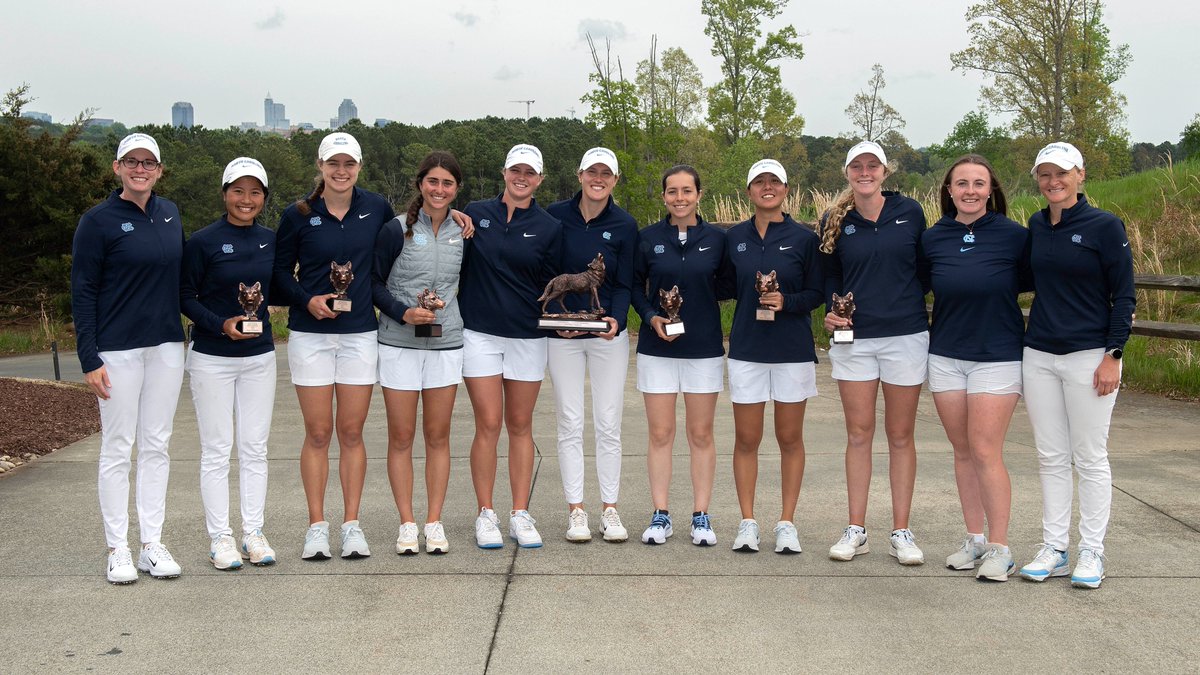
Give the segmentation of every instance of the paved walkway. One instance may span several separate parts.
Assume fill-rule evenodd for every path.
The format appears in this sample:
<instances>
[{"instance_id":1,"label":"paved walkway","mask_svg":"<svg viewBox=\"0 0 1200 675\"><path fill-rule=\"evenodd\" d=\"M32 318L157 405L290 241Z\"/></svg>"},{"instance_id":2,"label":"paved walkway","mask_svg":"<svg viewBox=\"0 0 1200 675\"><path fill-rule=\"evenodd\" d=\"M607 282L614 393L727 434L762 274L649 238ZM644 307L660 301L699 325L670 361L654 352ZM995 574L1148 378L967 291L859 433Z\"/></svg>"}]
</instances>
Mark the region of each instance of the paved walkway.
<instances>
[{"instance_id":1,"label":"paved walkway","mask_svg":"<svg viewBox=\"0 0 1200 675\"><path fill-rule=\"evenodd\" d=\"M739 518L731 471L732 415L726 394L717 405L718 471L713 505L718 547L691 547L685 532L690 499L686 446L680 433L671 499L680 532L665 546L564 542L565 512L555 452L554 402L547 382L534 420L538 454L531 510L547 543L539 550L482 551L473 545L474 503L467 458L473 423L465 390L460 390L452 432L453 462L445 522L451 546L449 555L398 557L391 550L398 521L385 476L386 429L381 395L376 395L365 432L370 464L361 522L376 555L361 561L303 562L297 557L307 523L297 464L302 428L281 345L278 395L273 429L266 531L281 557L276 566L221 573L209 566L198 484L198 434L186 382L172 442L173 468L164 538L183 566L183 578L115 587L103 581L104 547L95 489L98 434L0 477L0 601L9 625L0 671L192 672L222 670L525 672L901 671L909 672L1070 670L1196 672L1200 644L1200 406L1125 392L1118 401L1110 441L1115 499L1108 541L1109 577L1100 591L1073 590L1065 579L986 585L940 564L963 533L948 445L927 392L921 399L916 433L920 462L912 525L929 563L902 568L886 553L890 524L886 445L877 438L869 527L874 551L849 563L830 562L825 553L846 523L841 405L825 362L817 368L821 396L809 403L806 421L807 467L797 520L803 555L734 554L729 548ZM1019 564L1028 560L1040 538L1040 495L1032 437L1024 410L1018 409L1005 450L1014 488L1012 543ZM625 403L622 515L634 536L647 524L650 505L645 469L645 418L631 372ZM778 450L769 438L763 445L757 508L769 542L779 491ZM52 377L48 356L0 359L0 376ZM333 461L327 501L334 528L340 523L337 466ZM507 507L507 474L502 460L496 495L498 509ZM80 379L74 354L63 354L64 378ZM589 465L587 496L597 525L595 476Z\"/></svg>"}]
</instances>

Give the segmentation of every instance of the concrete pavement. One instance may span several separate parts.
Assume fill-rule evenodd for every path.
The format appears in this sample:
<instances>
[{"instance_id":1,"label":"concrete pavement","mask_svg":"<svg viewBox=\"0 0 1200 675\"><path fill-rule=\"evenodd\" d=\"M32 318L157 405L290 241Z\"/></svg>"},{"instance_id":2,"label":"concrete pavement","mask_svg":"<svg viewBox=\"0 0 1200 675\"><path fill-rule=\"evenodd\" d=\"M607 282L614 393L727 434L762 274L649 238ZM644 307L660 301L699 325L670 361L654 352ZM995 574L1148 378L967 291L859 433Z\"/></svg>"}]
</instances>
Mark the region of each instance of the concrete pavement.
<instances>
[{"instance_id":1,"label":"concrete pavement","mask_svg":"<svg viewBox=\"0 0 1200 675\"><path fill-rule=\"evenodd\" d=\"M555 454L554 402L547 380L533 425L538 454L531 509L547 545L539 550L479 550L472 541L475 506L467 459L473 424L465 390L460 388L452 433L451 483L444 520L451 547L449 555L398 557L391 550L398 521L385 474L386 424L378 389L365 431L369 462L362 523L375 555L365 560L309 563L298 559L307 519L297 464L302 426L281 343L265 531L281 557L273 567L219 573L209 565L198 484L198 437L186 380L172 440L172 473L164 540L184 568L181 579L113 587L104 581L104 545L95 489L98 434L0 477L0 604L7 612L6 644L0 652L0 671L196 671L235 670L514 672L535 669L571 672L785 671L1028 671L1045 668L1194 673L1200 652L1200 405L1122 392L1109 438L1114 477L1113 515L1107 542L1108 578L1097 592L1072 589L1066 579L986 585L941 565L963 534L948 445L927 391L921 398L916 434L920 462L911 523L928 564L902 568L888 554L887 535L892 525L881 418L868 524L873 551L848 563L830 561L825 553L845 525L844 432L838 395L825 361L817 367L820 396L808 404L805 434L808 461L797 519L804 554L784 557L770 552L779 498L778 451L769 433L763 443L756 514L764 530L763 553L743 554L729 550L739 517L731 470L732 414L726 393L717 407L718 469L712 511L719 545L701 550L686 537L691 492L683 431L677 439L671 505L678 533L664 546L648 547L634 540L648 522L651 507L645 471L646 422L631 370L626 391L621 511L632 540L623 544L565 542L566 512ZM1007 439L1006 456L1014 487L1011 539L1018 565L1027 562L1041 538L1037 461L1027 418L1020 406ZM50 377L49 356L0 359L0 376ZM327 515L335 531L341 520L337 463L332 461ZM599 516L594 470L589 457L587 492L594 530ZM496 489L496 509L508 509L507 471L502 458ZM417 515L424 517L420 438L415 451ZM64 378L80 379L74 354L63 354ZM136 545L136 513L131 500L131 543Z\"/></svg>"}]
</instances>

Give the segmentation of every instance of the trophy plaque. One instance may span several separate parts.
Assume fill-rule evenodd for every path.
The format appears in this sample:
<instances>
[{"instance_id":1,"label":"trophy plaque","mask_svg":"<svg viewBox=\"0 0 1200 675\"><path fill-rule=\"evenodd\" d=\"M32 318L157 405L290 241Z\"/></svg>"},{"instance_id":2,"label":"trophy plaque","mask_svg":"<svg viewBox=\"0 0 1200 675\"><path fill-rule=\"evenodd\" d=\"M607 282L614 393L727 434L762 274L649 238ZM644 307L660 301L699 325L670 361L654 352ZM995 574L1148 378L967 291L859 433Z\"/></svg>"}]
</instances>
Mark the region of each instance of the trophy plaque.
<instances>
[{"instance_id":1,"label":"trophy plaque","mask_svg":"<svg viewBox=\"0 0 1200 675\"><path fill-rule=\"evenodd\" d=\"M332 261L329 278L337 297L327 299L326 304L333 312L348 312L352 310L352 302L347 295L347 291L354 278L352 271L352 261L348 261L344 266Z\"/></svg>"},{"instance_id":2,"label":"trophy plaque","mask_svg":"<svg viewBox=\"0 0 1200 675\"><path fill-rule=\"evenodd\" d=\"M431 311L439 310L444 308L446 304L444 300L440 298L435 290L427 288L417 295L417 307ZM432 323L430 324L414 324L415 337L442 337L442 324L438 323Z\"/></svg>"},{"instance_id":3,"label":"trophy plaque","mask_svg":"<svg viewBox=\"0 0 1200 675\"><path fill-rule=\"evenodd\" d=\"M664 333L668 336L675 336L685 334L684 324L679 316L683 300L677 285L674 285L670 291L659 289L660 303L668 321L663 327Z\"/></svg>"},{"instance_id":4,"label":"trophy plaque","mask_svg":"<svg viewBox=\"0 0 1200 675\"><path fill-rule=\"evenodd\" d=\"M765 275L760 272L756 272L755 288L760 296L760 305L762 302L762 296L779 290L779 284L777 278L776 271L772 270L769 274ZM774 321L776 312L772 310L760 306L756 311L756 319L760 321Z\"/></svg>"},{"instance_id":5,"label":"trophy plaque","mask_svg":"<svg viewBox=\"0 0 1200 675\"><path fill-rule=\"evenodd\" d=\"M262 302L261 283L256 281L252 286L248 286L243 283L239 283L238 301L244 312L243 318L236 323L237 330L246 335L261 335L263 331L263 322L257 318L257 312Z\"/></svg>"},{"instance_id":6,"label":"trophy plaque","mask_svg":"<svg viewBox=\"0 0 1200 675\"><path fill-rule=\"evenodd\" d=\"M605 279L605 267L602 253L597 253L596 257L589 263L586 270L579 273L559 275L550 280L543 293L537 300L542 303L542 315L538 322L538 329L608 333L610 324L602 318L605 312L598 299L598 289ZM562 298L568 294L590 294L590 310L586 311L572 312L567 309ZM563 311L556 314L547 312L547 306L552 300L556 300Z\"/></svg>"},{"instance_id":7,"label":"trophy plaque","mask_svg":"<svg viewBox=\"0 0 1200 675\"><path fill-rule=\"evenodd\" d=\"M852 292L847 292L846 296L841 296L836 293L832 294L832 311L835 315L851 321L851 324L843 328L838 328L833 331L832 344L849 344L854 342L854 332L852 326L852 315L855 310L854 297Z\"/></svg>"}]
</instances>

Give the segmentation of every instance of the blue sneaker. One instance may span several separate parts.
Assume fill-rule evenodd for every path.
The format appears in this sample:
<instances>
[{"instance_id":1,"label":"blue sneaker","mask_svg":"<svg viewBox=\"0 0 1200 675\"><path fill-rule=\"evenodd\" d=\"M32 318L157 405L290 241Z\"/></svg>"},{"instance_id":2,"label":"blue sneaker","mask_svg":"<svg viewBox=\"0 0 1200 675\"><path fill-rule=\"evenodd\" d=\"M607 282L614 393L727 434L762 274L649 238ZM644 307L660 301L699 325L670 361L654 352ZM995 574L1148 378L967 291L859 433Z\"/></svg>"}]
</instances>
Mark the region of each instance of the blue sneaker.
<instances>
[{"instance_id":1,"label":"blue sneaker","mask_svg":"<svg viewBox=\"0 0 1200 675\"><path fill-rule=\"evenodd\" d=\"M1079 553L1078 562L1071 576L1071 584L1075 587L1094 589L1100 587L1102 581L1105 577L1104 564L1105 560L1102 554L1090 548L1082 548Z\"/></svg>"},{"instance_id":2,"label":"blue sneaker","mask_svg":"<svg viewBox=\"0 0 1200 675\"><path fill-rule=\"evenodd\" d=\"M1041 582L1051 577L1068 576L1068 554L1063 551L1059 551L1049 544L1042 544L1032 561L1020 569L1019 575L1026 580Z\"/></svg>"},{"instance_id":3,"label":"blue sneaker","mask_svg":"<svg viewBox=\"0 0 1200 675\"><path fill-rule=\"evenodd\" d=\"M668 513L662 512L656 510L653 514L650 526L643 532L642 539L643 543L653 545L660 544L664 544L673 533L671 519Z\"/></svg>"},{"instance_id":4,"label":"blue sneaker","mask_svg":"<svg viewBox=\"0 0 1200 675\"><path fill-rule=\"evenodd\" d=\"M710 517L707 512L700 512L699 515L692 516L691 530L692 544L699 546L713 546L716 542L716 534L711 526Z\"/></svg>"}]
</instances>

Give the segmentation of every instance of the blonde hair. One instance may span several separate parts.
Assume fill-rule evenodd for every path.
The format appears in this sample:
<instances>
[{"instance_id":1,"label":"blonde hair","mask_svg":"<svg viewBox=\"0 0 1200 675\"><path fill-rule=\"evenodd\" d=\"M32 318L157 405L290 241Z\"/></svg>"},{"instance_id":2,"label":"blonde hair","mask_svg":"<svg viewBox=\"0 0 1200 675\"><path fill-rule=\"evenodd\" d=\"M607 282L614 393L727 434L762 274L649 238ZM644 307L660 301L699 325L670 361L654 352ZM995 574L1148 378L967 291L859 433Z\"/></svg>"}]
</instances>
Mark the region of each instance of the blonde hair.
<instances>
[{"instance_id":1,"label":"blonde hair","mask_svg":"<svg viewBox=\"0 0 1200 675\"><path fill-rule=\"evenodd\" d=\"M841 225L848 213L853 210L855 205L853 188L846 187L836 198L822 220L820 251L827 254L833 254L837 241L841 233ZM891 176L894 172L891 164L884 165L884 180Z\"/></svg>"}]
</instances>

